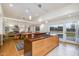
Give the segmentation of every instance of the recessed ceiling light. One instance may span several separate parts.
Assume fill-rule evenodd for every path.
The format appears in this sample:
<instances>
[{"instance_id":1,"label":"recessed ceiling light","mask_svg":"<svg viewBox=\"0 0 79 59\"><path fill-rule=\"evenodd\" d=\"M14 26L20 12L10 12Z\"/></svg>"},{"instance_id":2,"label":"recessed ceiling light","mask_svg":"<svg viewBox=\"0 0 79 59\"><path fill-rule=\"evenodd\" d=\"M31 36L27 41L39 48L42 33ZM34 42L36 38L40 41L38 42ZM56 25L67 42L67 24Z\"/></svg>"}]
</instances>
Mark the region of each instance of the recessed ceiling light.
<instances>
[{"instance_id":1,"label":"recessed ceiling light","mask_svg":"<svg viewBox=\"0 0 79 59\"><path fill-rule=\"evenodd\" d=\"M15 25L10 24L9 26L11 27Z\"/></svg>"},{"instance_id":2,"label":"recessed ceiling light","mask_svg":"<svg viewBox=\"0 0 79 59\"><path fill-rule=\"evenodd\" d=\"M30 11L27 9L24 11L27 13Z\"/></svg>"},{"instance_id":3,"label":"recessed ceiling light","mask_svg":"<svg viewBox=\"0 0 79 59\"><path fill-rule=\"evenodd\" d=\"M32 18L32 16L29 16L29 20L33 19Z\"/></svg>"},{"instance_id":4,"label":"recessed ceiling light","mask_svg":"<svg viewBox=\"0 0 79 59\"><path fill-rule=\"evenodd\" d=\"M42 22L42 19L37 20L40 22Z\"/></svg>"},{"instance_id":5,"label":"recessed ceiling light","mask_svg":"<svg viewBox=\"0 0 79 59\"><path fill-rule=\"evenodd\" d=\"M15 6L13 4L9 4L10 8L11 7Z\"/></svg>"},{"instance_id":6,"label":"recessed ceiling light","mask_svg":"<svg viewBox=\"0 0 79 59\"><path fill-rule=\"evenodd\" d=\"M48 22L49 21L45 21L46 25Z\"/></svg>"}]
</instances>

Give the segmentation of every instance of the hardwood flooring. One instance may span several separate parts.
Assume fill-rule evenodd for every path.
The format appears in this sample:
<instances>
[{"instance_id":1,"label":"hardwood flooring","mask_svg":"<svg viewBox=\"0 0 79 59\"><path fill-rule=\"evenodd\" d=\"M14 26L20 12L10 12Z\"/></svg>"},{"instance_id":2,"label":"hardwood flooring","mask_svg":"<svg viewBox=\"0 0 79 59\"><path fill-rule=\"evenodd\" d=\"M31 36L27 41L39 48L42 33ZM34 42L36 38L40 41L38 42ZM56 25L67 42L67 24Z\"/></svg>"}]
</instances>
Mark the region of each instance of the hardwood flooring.
<instances>
[{"instance_id":1,"label":"hardwood flooring","mask_svg":"<svg viewBox=\"0 0 79 59\"><path fill-rule=\"evenodd\" d=\"M79 45L77 45L66 43L60 42L59 46L54 49L45 56L79 56ZM3 46L1 47L0 48L0 56L23 56L24 54L24 50L18 51L16 50L16 46L15 46L17 41L19 40L17 40L9 39L5 41Z\"/></svg>"},{"instance_id":2,"label":"hardwood flooring","mask_svg":"<svg viewBox=\"0 0 79 59\"><path fill-rule=\"evenodd\" d=\"M24 50L18 51L17 51L16 47L16 43L18 40L9 39L5 41L3 46L1 47L0 52L0 56L19 56L24 55Z\"/></svg>"}]
</instances>

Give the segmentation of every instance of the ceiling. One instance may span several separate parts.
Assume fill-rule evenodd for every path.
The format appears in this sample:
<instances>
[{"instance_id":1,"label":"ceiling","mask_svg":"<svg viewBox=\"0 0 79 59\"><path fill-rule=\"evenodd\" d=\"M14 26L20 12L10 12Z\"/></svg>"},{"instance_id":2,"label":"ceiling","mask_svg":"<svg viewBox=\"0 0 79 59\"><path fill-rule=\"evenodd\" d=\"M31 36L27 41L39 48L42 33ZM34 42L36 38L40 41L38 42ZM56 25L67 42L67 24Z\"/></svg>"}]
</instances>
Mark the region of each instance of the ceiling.
<instances>
[{"instance_id":1,"label":"ceiling","mask_svg":"<svg viewBox=\"0 0 79 59\"><path fill-rule=\"evenodd\" d=\"M37 4L37 3L4 3L2 4L2 8L3 8L3 13L5 17L13 18L18 20L20 19L20 20L25 20L25 21L34 22L38 21L39 18L41 18L41 17L45 19L49 19L54 16L55 17L56 15L60 15L66 12L65 11L68 12L72 10L74 10L73 8L70 8L70 7L73 7L75 4L69 4L69 3L41 3L41 6L38 7L38 5L40 5L40 4ZM29 16L31 16L32 18L31 20L29 20ZM57 13L57 12L60 12L60 13ZM65 10L64 12L63 10ZM52 16L50 17L50 15ZM48 18L49 16L50 18ZM67 7L65 8L65 7ZM45 16L43 17L43 16ZM78 4L79 5L79 4ZM68 7L69 6L69 7ZM64 8L64 9L63 9ZM69 10L68 9L69 9ZM61 11L62 11L62 12Z\"/></svg>"},{"instance_id":2,"label":"ceiling","mask_svg":"<svg viewBox=\"0 0 79 59\"><path fill-rule=\"evenodd\" d=\"M13 7L8 6L11 4L7 3L6 3L2 4L2 5L4 16L11 18L19 19L23 19L28 20L29 16L32 16L33 22L34 20L35 19L50 12L53 11L54 13L54 11L64 7L67 5L69 4L67 4L61 3L63 4L59 3L42 3L41 5L43 6L40 8L37 6L40 4L35 3L15 3L14 2ZM26 10L29 10L27 13Z\"/></svg>"}]
</instances>

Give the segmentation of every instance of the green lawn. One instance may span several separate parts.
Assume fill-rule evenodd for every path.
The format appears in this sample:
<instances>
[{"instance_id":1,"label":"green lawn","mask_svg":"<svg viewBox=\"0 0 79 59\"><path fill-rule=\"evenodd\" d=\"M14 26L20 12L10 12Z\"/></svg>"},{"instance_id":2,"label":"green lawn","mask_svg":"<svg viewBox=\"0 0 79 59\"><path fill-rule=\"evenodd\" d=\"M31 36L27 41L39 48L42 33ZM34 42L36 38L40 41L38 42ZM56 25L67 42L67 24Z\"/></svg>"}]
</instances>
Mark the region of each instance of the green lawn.
<instances>
[{"instance_id":1,"label":"green lawn","mask_svg":"<svg viewBox=\"0 0 79 59\"><path fill-rule=\"evenodd\" d=\"M67 33L65 34L69 37L75 37L75 33Z\"/></svg>"}]
</instances>

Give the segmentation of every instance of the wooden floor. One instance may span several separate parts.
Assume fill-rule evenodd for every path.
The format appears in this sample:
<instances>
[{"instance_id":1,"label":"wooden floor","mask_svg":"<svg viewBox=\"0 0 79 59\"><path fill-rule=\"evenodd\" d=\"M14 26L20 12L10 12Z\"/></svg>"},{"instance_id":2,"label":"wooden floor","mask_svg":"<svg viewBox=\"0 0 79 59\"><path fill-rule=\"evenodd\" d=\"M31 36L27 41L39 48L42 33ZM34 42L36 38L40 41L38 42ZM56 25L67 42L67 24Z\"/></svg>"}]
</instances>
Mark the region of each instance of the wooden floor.
<instances>
[{"instance_id":1,"label":"wooden floor","mask_svg":"<svg viewBox=\"0 0 79 59\"><path fill-rule=\"evenodd\" d=\"M19 56L24 54L24 50L18 51L16 49L16 45L15 45L17 41L12 39L9 39L5 41L3 46L1 47L0 52L0 56Z\"/></svg>"},{"instance_id":2,"label":"wooden floor","mask_svg":"<svg viewBox=\"0 0 79 59\"><path fill-rule=\"evenodd\" d=\"M79 45L75 45L67 43L63 43L61 42L58 47L57 47L46 55L47 56L79 56ZM17 41L16 40L8 39L8 40L4 42L4 44L0 49L0 56L20 56L24 54L24 50L18 51L17 52L15 44Z\"/></svg>"},{"instance_id":3,"label":"wooden floor","mask_svg":"<svg viewBox=\"0 0 79 59\"><path fill-rule=\"evenodd\" d=\"M66 43L61 42L58 47L57 47L48 54L46 55L49 56L79 56L79 45L77 45Z\"/></svg>"}]
</instances>

